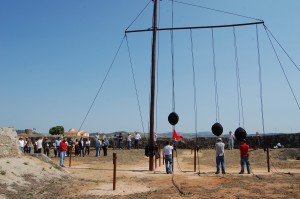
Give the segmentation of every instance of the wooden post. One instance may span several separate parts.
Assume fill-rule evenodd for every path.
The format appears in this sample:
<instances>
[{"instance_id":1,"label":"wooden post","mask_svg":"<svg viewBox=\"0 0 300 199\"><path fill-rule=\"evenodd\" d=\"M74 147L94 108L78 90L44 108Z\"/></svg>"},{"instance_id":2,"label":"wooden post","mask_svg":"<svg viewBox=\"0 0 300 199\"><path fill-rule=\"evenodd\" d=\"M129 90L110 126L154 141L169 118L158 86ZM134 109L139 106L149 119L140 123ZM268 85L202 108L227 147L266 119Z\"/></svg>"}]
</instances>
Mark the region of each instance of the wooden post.
<instances>
[{"instance_id":1,"label":"wooden post","mask_svg":"<svg viewBox=\"0 0 300 199\"><path fill-rule=\"evenodd\" d=\"M194 172L196 172L196 154L197 150L195 145L194 150Z\"/></svg>"},{"instance_id":2,"label":"wooden post","mask_svg":"<svg viewBox=\"0 0 300 199\"><path fill-rule=\"evenodd\" d=\"M269 154L269 148L267 148L267 160L268 172L270 172L270 167Z\"/></svg>"},{"instance_id":3,"label":"wooden post","mask_svg":"<svg viewBox=\"0 0 300 199\"><path fill-rule=\"evenodd\" d=\"M161 144L157 145L159 146L158 151L159 149L159 168L161 165L161 155L162 157L161 148Z\"/></svg>"},{"instance_id":4,"label":"wooden post","mask_svg":"<svg viewBox=\"0 0 300 199\"><path fill-rule=\"evenodd\" d=\"M113 162L114 166L113 171L113 190L117 189L116 188L116 161L117 157L116 153L113 153Z\"/></svg>"},{"instance_id":5,"label":"wooden post","mask_svg":"<svg viewBox=\"0 0 300 199\"><path fill-rule=\"evenodd\" d=\"M155 146L154 154L155 162L155 168L157 168L157 158L156 157L158 152L158 148L159 147Z\"/></svg>"}]
</instances>

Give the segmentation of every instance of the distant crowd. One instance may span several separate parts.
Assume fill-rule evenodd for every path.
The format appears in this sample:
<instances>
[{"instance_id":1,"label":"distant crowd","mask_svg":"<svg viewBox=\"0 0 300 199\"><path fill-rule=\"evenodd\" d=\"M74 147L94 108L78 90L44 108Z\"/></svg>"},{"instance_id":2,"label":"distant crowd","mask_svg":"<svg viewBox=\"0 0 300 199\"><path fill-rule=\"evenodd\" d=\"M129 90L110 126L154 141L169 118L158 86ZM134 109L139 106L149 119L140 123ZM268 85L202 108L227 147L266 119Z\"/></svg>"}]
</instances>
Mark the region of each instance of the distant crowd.
<instances>
[{"instance_id":1,"label":"distant crowd","mask_svg":"<svg viewBox=\"0 0 300 199\"><path fill-rule=\"evenodd\" d=\"M53 151L54 157L60 157L61 148L60 145L63 140L67 148L66 152L66 156L69 156L69 150L73 150L71 151L74 152L75 156L79 156L83 157L86 155L90 155L91 147L96 151L95 155L96 157L100 156L101 148L104 156L107 156L107 148L111 147L114 149L133 149L131 148L138 149L139 147L139 143L142 139L140 134L136 131L134 134L128 133L124 140L124 138L122 133L116 134L111 138L107 138L105 134L102 134L102 136L98 133L93 137L81 137L80 139L74 138L64 138L60 136L56 137L55 140L51 140L47 137L42 138L42 137L33 138L25 137L25 139L22 137L19 138L19 145L21 152L26 153L43 153L49 157L52 149ZM124 148L123 143L125 141L126 145Z\"/></svg>"}]
</instances>

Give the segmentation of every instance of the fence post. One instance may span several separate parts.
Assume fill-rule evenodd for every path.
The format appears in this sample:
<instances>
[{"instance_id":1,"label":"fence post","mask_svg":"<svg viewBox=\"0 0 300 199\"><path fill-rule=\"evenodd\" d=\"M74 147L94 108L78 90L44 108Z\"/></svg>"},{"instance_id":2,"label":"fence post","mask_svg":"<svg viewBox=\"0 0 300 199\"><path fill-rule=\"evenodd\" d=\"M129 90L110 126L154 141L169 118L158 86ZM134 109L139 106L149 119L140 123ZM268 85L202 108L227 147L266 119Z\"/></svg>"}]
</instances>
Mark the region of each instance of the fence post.
<instances>
[{"instance_id":1,"label":"fence post","mask_svg":"<svg viewBox=\"0 0 300 199\"><path fill-rule=\"evenodd\" d=\"M114 166L113 171L113 190L117 189L116 188L116 161L117 157L116 153L113 153L113 162Z\"/></svg>"},{"instance_id":2,"label":"fence post","mask_svg":"<svg viewBox=\"0 0 300 199\"><path fill-rule=\"evenodd\" d=\"M267 160L268 172L270 172L270 167L269 154L269 148L267 148Z\"/></svg>"}]
</instances>

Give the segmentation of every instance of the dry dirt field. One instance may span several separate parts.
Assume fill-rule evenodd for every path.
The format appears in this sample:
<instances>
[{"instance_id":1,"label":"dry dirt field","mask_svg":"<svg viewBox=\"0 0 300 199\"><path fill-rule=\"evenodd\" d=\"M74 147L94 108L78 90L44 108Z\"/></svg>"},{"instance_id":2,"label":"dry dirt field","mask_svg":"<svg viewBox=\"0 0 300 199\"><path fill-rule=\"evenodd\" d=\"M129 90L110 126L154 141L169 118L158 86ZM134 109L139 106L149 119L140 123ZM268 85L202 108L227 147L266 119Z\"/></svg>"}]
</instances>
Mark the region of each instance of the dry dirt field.
<instances>
[{"instance_id":1,"label":"dry dirt field","mask_svg":"<svg viewBox=\"0 0 300 199\"><path fill-rule=\"evenodd\" d=\"M94 157L94 150L89 156L81 157L72 157L71 167L69 167L69 157L66 158L66 167L62 169L52 164L44 162L33 156L21 156L17 158L0 158L0 198L102 198L115 199L172 198L245 198L300 198L300 160L295 160L300 154L300 149L270 149L270 173L267 168L266 153L261 149L251 151L250 156L252 174L238 174L240 169L239 160L239 149L225 151L226 175L215 175L215 150L200 150L198 154L197 169L194 173L194 156L190 150L178 149L175 155L173 174L166 174L164 164L158 160L154 171L149 171L149 158L144 155L144 150L115 150L109 149L108 156L104 157L102 150L99 158ZM115 151L117 155L116 189L113 191L113 160L112 155ZM51 158L53 162L58 164L59 158Z\"/></svg>"}]
</instances>

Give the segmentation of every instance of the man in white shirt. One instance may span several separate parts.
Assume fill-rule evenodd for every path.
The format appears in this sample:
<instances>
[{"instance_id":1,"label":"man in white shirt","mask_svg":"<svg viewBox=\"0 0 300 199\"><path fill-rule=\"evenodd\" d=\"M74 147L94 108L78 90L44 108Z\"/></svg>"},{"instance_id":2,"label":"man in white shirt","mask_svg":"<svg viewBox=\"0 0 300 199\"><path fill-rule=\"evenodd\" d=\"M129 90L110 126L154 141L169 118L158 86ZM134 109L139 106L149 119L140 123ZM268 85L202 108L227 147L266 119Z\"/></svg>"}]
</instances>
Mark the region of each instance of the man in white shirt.
<instances>
[{"instance_id":1,"label":"man in white shirt","mask_svg":"<svg viewBox=\"0 0 300 199\"><path fill-rule=\"evenodd\" d=\"M163 151L165 159L166 173L168 174L172 174L173 163L172 156L172 150L174 149L173 146L170 145L170 141L167 141L165 147L164 146Z\"/></svg>"},{"instance_id":2,"label":"man in white shirt","mask_svg":"<svg viewBox=\"0 0 300 199\"><path fill-rule=\"evenodd\" d=\"M219 174L220 172L220 163L221 165L222 174L225 174L225 170L224 155L224 150L225 144L223 143L221 138L218 138L217 141L216 146L215 144L216 148L216 166L217 170L215 174Z\"/></svg>"},{"instance_id":3,"label":"man in white shirt","mask_svg":"<svg viewBox=\"0 0 300 199\"><path fill-rule=\"evenodd\" d=\"M37 149L37 153L41 153L42 149L42 145L43 139L42 138L38 138L38 141L36 143Z\"/></svg>"},{"instance_id":4,"label":"man in white shirt","mask_svg":"<svg viewBox=\"0 0 300 199\"><path fill-rule=\"evenodd\" d=\"M24 150L25 142L21 136L19 139L19 145L20 149L22 152L23 154L24 152Z\"/></svg>"},{"instance_id":5,"label":"man in white shirt","mask_svg":"<svg viewBox=\"0 0 300 199\"><path fill-rule=\"evenodd\" d=\"M234 142L235 138L231 131L229 133L228 148L230 150L234 149Z\"/></svg>"},{"instance_id":6,"label":"man in white shirt","mask_svg":"<svg viewBox=\"0 0 300 199\"><path fill-rule=\"evenodd\" d=\"M139 145L138 143L141 138L140 134L137 132L135 132L134 139L134 145L135 149L138 149L139 148L138 144Z\"/></svg>"}]
</instances>

